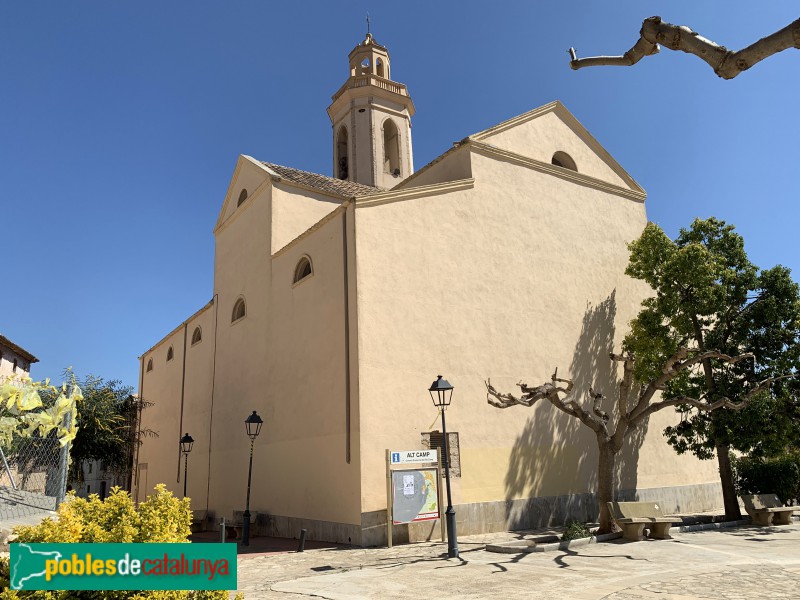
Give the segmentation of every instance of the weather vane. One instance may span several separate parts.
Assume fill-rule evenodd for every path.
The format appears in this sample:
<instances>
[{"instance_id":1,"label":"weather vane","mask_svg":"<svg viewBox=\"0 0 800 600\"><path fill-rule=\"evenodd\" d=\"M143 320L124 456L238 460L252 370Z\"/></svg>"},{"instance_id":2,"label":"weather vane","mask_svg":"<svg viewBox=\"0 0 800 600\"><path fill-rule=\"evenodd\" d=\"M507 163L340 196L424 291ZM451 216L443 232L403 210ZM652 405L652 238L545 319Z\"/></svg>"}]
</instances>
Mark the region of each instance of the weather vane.
<instances>
[{"instance_id":1,"label":"weather vane","mask_svg":"<svg viewBox=\"0 0 800 600\"><path fill-rule=\"evenodd\" d=\"M367 33L370 34L370 30L371 20L369 13L367 12L366 18L367 28Z\"/></svg>"}]
</instances>

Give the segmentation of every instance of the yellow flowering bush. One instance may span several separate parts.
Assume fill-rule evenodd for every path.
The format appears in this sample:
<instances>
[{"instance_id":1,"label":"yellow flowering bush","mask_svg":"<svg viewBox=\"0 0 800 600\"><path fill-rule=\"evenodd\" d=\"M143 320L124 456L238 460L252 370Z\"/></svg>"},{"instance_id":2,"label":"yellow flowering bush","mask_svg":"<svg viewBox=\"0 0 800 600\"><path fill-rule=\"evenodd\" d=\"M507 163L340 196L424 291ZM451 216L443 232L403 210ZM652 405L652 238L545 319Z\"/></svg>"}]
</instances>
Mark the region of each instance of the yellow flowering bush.
<instances>
[{"instance_id":1,"label":"yellow flowering bush","mask_svg":"<svg viewBox=\"0 0 800 600\"><path fill-rule=\"evenodd\" d=\"M56 519L47 518L37 525L15 528L19 542L82 543L99 542L111 543L156 542L165 543L188 542L191 522L190 499L177 499L163 484L159 484L145 502L136 507L128 493L117 487L113 488L109 497L102 501L93 493L87 500L70 494L67 501L59 506ZM228 600L228 593L224 591L137 591L71 592L19 591L7 590L10 577L8 559L2 559L0 564L0 600L31 598L37 600L97 599L128 600Z\"/></svg>"}]
</instances>

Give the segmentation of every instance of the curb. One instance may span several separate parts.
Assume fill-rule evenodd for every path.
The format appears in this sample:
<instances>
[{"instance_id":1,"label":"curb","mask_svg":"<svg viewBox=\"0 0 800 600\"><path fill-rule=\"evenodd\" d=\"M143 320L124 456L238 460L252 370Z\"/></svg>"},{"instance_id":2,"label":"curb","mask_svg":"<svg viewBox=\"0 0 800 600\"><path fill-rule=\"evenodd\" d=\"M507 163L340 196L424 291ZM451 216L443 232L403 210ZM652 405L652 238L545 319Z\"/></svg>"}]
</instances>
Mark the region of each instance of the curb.
<instances>
[{"instance_id":1,"label":"curb","mask_svg":"<svg viewBox=\"0 0 800 600\"><path fill-rule=\"evenodd\" d=\"M698 524L694 525L677 527L677 530L682 533L698 531L736 527L750 524L751 523L750 519L744 519L740 520L727 522L709 523Z\"/></svg>"},{"instance_id":2,"label":"curb","mask_svg":"<svg viewBox=\"0 0 800 600\"><path fill-rule=\"evenodd\" d=\"M511 554L545 552L550 551L566 550L572 548L623 537L621 532L616 532L585 538L581 538L573 540L543 544L538 544L531 540L524 540L499 544L487 544L485 550L490 552Z\"/></svg>"},{"instance_id":3,"label":"curb","mask_svg":"<svg viewBox=\"0 0 800 600\"><path fill-rule=\"evenodd\" d=\"M561 542L545 544L539 544L531 540L522 540L499 544L487 544L485 550L491 552L513 554L542 552L564 550L623 537L621 532L613 533ZM673 530L683 533L737 527L751 524L750 518L734 521L696 524L687 526L673 527Z\"/></svg>"}]
</instances>

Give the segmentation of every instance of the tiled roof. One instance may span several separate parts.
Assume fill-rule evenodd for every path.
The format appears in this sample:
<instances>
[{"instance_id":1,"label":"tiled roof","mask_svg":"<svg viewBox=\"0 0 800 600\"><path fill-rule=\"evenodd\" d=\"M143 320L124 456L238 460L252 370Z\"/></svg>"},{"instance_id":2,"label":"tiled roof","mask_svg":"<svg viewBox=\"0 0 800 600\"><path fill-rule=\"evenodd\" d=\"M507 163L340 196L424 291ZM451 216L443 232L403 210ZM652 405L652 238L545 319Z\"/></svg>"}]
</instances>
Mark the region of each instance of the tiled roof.
<instances>
[{"instance_id":1,"label":"tiled roof","mask_svg":"<svg viewBox=\"0 0 800 600\"><path fill-rule=\"evenodd\" d=\"M22 357L32 363L40 362L36 357L10 340L4 336L0 335L0 346L4 346Z\"/></svg>"},{"instance_id":2,"label":"tiled roof","mask_svg":"<svg viewBox=\"0 0 800 600\"><path fill-rule=\"evenodd\" d=\"M264 165L288 181L344 197L365 196L380 193L385 190L379 188L349 181L337 179L318 174L270 163L263 162Z\"/></svg>"}]
</instances>

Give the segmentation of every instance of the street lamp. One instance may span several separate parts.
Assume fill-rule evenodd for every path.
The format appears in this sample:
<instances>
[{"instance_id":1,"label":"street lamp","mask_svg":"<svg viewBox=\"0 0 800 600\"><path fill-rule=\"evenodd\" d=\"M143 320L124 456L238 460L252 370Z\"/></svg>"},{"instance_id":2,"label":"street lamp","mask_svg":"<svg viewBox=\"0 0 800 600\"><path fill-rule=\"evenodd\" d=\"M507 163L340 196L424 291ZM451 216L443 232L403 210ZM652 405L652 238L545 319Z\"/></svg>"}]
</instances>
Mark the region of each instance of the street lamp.
<instances>
[{"instance_id":1,"label":"street lamp","mask_svg":"<svg viewBox=\"0 0 800 600\"><path fill-rule=\"evenodd\" d=\"M247 491L246 504L246 508L243 515L242 534L242 546L249 546L250 510L250 498L254 440L259 434L264 420L254 410L251 415L245 420L247 434L250 439L250 452Z\"/></svg>"},{"instance_id":2,"label":"street lamp","mask_svg":"<svg viewBox=\"0 0 800 600\"><path fill-rule=\"evenodd\" d=\"M180 438L180 442L181 452L183 453L185 465L184 466L184 485L183 496L185 499L187 492L187 485L188 463L188 454L191 452L194 441L192 437L186 432L183 437Z\"/></svg>"},{"instance_id":3,"label":"street lamp","mask_svg":"<svg viewBox=\"0 0 800 600\"><path fill-rule=\"evenodd\" d=\"M459 554L457 538L455 512L452 505L449 466L450 461L449 450L449 443L445 420L445 410L450 404L452 396L453 386L439 374L437 380L432 383L429 390L434 405L440 410L442 417L442 425L444 444L444 463L447 497L447 507L445 512L448 537L448 558L457 558Z\"/></svg>"}]
</instances>

